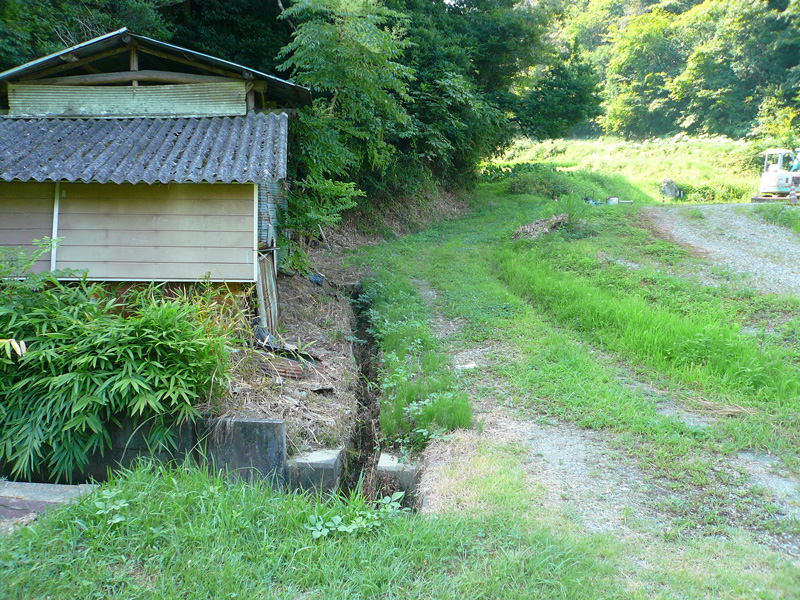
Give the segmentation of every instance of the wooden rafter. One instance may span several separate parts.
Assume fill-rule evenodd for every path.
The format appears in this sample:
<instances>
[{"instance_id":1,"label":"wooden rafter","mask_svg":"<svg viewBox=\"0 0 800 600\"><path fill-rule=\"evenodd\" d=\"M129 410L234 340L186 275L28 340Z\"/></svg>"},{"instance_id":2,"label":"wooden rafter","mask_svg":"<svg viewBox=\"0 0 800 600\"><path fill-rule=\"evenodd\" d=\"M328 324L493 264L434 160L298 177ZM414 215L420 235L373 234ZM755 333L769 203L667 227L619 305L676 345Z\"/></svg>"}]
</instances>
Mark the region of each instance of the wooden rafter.
<instances>
[{"instance_id":1,"label":"wooden rafter","mask_svg":"<svg viewBox=\"0 0 800 600\"><path fill-rule=\"evenodd\" d=\"M31 85L67 85L80 86L127 83L133 81L167 83L208 83L239 82L243 80L227 77L198 75L176 72L144 70L140 71L128 71L68 76L24 82Z\"/></svg>"},{"instance_id":2,"label":"wooden rafter","mask_svg":"<svg viewBox=\"0 0 800 600\"><path fill-rule=\"evenodd\" d=\"M53 67L21 77L19 81L28 81L35 80L68 70L87 65L96 61L128 51L128 47L115 48L89 56L84 58L66 62L64 64Z\"/></svg>"},{"instance_id":3,"label":"wooden rafter","mask_svg":"<svg viewBox=\"0 0 800 600\"><path fill-rule=\"evenodd\" d=\"M196 68L219 74L231 78L250 79L254 76L248 71L244 71L240 72L232 70L227 70L215 67L198 62L185 57L142 46L139 47L140 52L146 53L161 58Z\"/></svg>"}]
</instances>

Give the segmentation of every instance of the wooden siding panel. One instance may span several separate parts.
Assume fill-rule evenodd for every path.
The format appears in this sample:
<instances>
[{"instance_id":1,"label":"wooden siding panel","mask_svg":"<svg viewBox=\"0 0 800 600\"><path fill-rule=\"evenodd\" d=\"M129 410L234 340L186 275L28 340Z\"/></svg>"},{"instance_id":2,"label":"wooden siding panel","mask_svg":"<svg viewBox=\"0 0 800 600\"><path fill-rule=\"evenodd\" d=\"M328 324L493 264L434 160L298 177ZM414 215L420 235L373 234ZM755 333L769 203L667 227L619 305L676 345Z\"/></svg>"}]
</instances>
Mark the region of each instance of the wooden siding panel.
<instances>
[{"instance_id":1,"label":"wooden siding panel","mask_svg":"<svg viewBox=\"0 0 800 600\"><path fill-rule=\"evenodd\" d=\"M244 236L250 234L246 229L246 223L239 223L240 230L214 231L207 231L169 230L155 229L146 231L127 229L110 230L106 228L100 228L103 222L96 222L96 229L70 229L70 244L77 246L107 246L115 243L121 237L124 241L125 246L137 249L144 247L197 247L199 234L203 234L203 241L206 247L225 248L230 248L231 240L244 240ZM226 222L231 219L225 218L216 220L217 224L221 221ZM75 219L69 218L68 222ZM62 231L64 226L62 221Z\"/></svg>"},{"instance_id":2,"label":"wooden siding panel","mask_svg":"<svg viewBox=\"0 0 800 600\"><path fill-rule=\"evenodd\" d=\"M253 248L243 248L196 246L185 247L171 246L148 246L106 245L102 246L92 245L75 245L71 242L59 248L57 255L59 265L84 261L87 255L97 257L91 262L144 263L157 263L166 261L174 263L196 263L199 258L206 258L213 254L213 264L247 264L252 265L253 257Z\"/></svg>"},{"instance_id":3,"label":"wooden siding panel","mask_svg":"<svg viewBox=\"0 0 800 600\"><path fill-rule=\"evenodd\" d=\"M133 232L160 231L166 232L191 231L201 233L209 231L207 220L212 217L208 215L191 215L187 216L169 215L113 215L109 213L104 213L91 215L83 213L76 214L64 213L62 209L59 221L59 231L82 229L92 230L102 230L109 229L109 222L114 224L110 230L115 231L129 231ZM252 215L230 217L226 216L214 216L215 231L231 232L236 234L245 232L251 234Z\"/></svg>"},{"instance_id":4,"label":"wooden siding panel","mask_svg":"<svg viewBox=\"0 0 800 600\"><path fill-rule=\"evenodd\" d=\"M179 117L243 116L247 114L246 94L246 82L232 82L136 86L78 86L15 84L9 85L9 115L13 117Z\"/></svg>"},{"instance_id":5,"label":"wooden siding panel","mask_svg":"<svg viewBox=\"0 0 800 600\"><path fill-rule=\"evenodd\" d=\"M160 201L177 200L215 199L220 200L235 200L244 198L245 194L251 193L253 184L193 183L173 183L169 184L155 183L151 185L124 183L120 184L80 183L62 183L61 188L64 196L73 199L125 199L134 195L137 200L155 199Z\"/></svg>"},{"instance_id":6,"label":"wooden siding panel","mask_svg":"<svg viewBox=\"0 0 800 600\"><path fill-rule=\"evenodd\" d=\"M168 262L154 263L136 263L94 262L89 269L89 279L109 281L180 281L193 282L204 279L208 273L211 281L240 282L252 282L252 265L230 265L218 264L211 268L202 269L202 265L188 265L184 263L172 263ZM60 260L58 267L62 268Z\"/></svg>"},{"instance_id":7,"label":"wooden siding panel","mask_svg":"<svg viewBox=\"0 0 800 600\"><path fill-rule=\"evenodd\" d=\"M32 240L52 236L52 221L55 183L13 183L0 182L0 246L22 247L29 251L35 250ZM34 273L50 269L50 253L48 252L32 265Z\"/></svg>"},{"instance_id":8,"label":"wooden siding panel","mask_svg":"<svg viewBox=\"0 0 800 600\"><path fill-rule=\"evenodd\" d=\"M90 279L129 280L185 281L201 280L208 272L214 281L253 281L255 254L254 241L253 184L126 185L106 184L62 184L59 236L65 238L57 252L58 268L88 269Z\"/></svg>"}]
</instances>

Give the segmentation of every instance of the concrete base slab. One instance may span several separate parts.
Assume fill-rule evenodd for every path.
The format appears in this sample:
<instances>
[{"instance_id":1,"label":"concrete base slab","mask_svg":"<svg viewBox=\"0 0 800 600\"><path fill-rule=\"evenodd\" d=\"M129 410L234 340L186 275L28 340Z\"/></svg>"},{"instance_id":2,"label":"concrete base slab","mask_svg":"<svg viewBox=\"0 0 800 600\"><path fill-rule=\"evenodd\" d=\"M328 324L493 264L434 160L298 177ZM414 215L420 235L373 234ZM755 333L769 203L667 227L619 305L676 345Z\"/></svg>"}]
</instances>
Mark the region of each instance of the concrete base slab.
<instances>
[{"instance_id":1,"label":"concrete base slab","mask_svg":"<svg viewBox=\"0 0 800 600\"><path fill-rule=\"evenodd\" d=\"M97 486L88 484L78 485L64 485L0 481L0 533L11 531L17 526L25 525L50 508L74 501L81 496L92 492Z\"/></svg>"},{"instance_id":2,"label":"concrete base slab","mask_svg":"<svg viewBox=\"0 0 800 600\"><path fill-rule=\"evenodd\" d=\"M225 418L205 421L205 431L197 432L205 451L205 458L217 469L225 469L232 476L250 481L271 480L278 486L283 486L285 482L286 438L286 425L284 420L241 418Z\"/></svg>"},{"instance_id":3,"label":"concrete base slab","mask_svg":"<svg viewBox=\"0 0 800 600\"><path fill-rule=\"evenodd\" d=\"M294 490L313 490L321 493L337 490L341 481L341 476L345 466L345 452L343 448L330 450L328 449L298 454L287 461L287 477L290 488Z\"/></svg>"},{"instance_id":4,"label":"concrete base slab","mask_svg":"<svg viewBox=\"0 0 800 600\"><path fill-rule=\"evenodd\" d=\"M412 501L416 499L416 489L418 484L420 473L420 467L418 463L410 462L400 462L399 457L382 451L379 459L377 470L379 477L388 479L395 483L401 491L405 492L407 500Z\"/></svg>"}]
</instances>

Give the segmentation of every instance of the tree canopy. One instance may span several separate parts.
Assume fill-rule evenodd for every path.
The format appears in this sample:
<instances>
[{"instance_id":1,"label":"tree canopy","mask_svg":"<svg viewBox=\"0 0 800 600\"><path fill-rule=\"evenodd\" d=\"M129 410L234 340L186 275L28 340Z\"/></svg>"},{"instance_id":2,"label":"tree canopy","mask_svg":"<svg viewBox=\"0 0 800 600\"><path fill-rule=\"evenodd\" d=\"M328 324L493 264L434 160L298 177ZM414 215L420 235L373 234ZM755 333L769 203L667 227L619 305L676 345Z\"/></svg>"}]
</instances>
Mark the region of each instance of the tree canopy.
<instances>
[{"instance_id":1,"label":"tree canopy","mask_svg":"<svg viewBox=\"0 0 800 600\"><path fill-rule=\"evenodd\" d=\"M637 137L678 132L722 134L738 138L755 131L762 111L796 107L800 90L800 2L785 0L582 0L565 5L565 18L555 31L563 40L574 40L584 49L604 83L604 112L599 122L607 132Z\"/></svg>"},{"instance_id":2,"label":"tree canopy","mask_svg":"<svg viewBox=\"0 0 800 600\"><path fill-rule=\"evenodd\" d=\"M599 114L598 80L580 45L564 43L551 34L551 26L560 15L557 0L250 0L7 0L0 7L0 66L7 68L124 25L139 33L271 72L309 87L315 95L314 106L300 110L293 131L294 180L303 197L295 204L318 222L328 222L360 198L412 193L432 186L468 183L479 162L502 150L520 133L542 138L561 135L577 123Z\"/></svg>"}]
</instances>

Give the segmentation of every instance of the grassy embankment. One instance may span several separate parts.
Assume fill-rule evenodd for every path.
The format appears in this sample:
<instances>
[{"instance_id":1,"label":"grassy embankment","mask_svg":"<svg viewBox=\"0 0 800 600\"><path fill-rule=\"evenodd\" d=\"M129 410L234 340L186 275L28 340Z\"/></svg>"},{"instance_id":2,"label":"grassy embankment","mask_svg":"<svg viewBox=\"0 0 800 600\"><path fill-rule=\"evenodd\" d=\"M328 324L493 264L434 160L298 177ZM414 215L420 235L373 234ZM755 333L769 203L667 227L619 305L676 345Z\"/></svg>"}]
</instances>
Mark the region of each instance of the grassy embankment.
<instances>
[{"instance_id":1,"label":"grassy embankment","mask_svg":"<svg viewBox=\"0 0 800 600\"><path fill-rule=\"evenodd\" d=\"M748 144L723 138L684 139L678 142L657 139L640 142L631 142L616 140L554 140L538 143L522 140L517 141L503 160L509 164L541 162L567 169L578 169L585 172L601 173L605 176L622 175L628 182L655 199L660 199L659 187L664 179L673 179L686 194L682 201L691 202L747 202L758 189L760 160ZM575 189L576 194L591 193L597 185L592 179L587 179L584 188Z\"/></svg>"},{"instance_id":2,"label":"grassy embankment","mask_svg":"<svg viewBox=\"0 0 800 600\"><path fill-rule=\"evenodd\" d=\"M775 224L780 225L800 234L800 209L780 203L760 204L754 207L752 212L766 221Z\"/></svg>"},{"instance_id":3,"label":"grassy embankment","mask_svg":"<svg viewBox=\"0 0 800 600\"><path fill-rule=\"evenodd\" d=\"M655 237L638 211L642 204L658 202L657 177L634 168L630 178L624 177L620 159L610 159L617 173L609 175L577 169L598 146L588 143L564 144L571 163L555 156L553 164L570 169L528 182L536 195L521 194L519 181L501 181L479 188L473 215L372 250L372 260L397 276L425 280L436 291L435 310L462 323L461 331L447 342L450 352L488 347L489 364L463 375L461 381L473 401L500 402L532 418L554 418L609 432L616 444L646 472L686 498L657 507L674 519L664 535L679 542L662 550L679 554L691 543L685 534L696 530L735 538L744 531L798 532L798 521L781 513L749 475L726 462L741 449L777 455L790 470L800 472L797 330L797 299L759 294L745 287L738 276L722 268L705 266L685 249ZM565 210L566 191L592 188L596 197L614 196L635 201L634 206L587 207L568 201L570 210L589 219L588 224L534 241L509 241L515 226ZM692 153L728 164L717 148L701 147L693 153L682 147L657 151L682 157L682 171L693 170ZM684 410L705 416L707 427L659 409L663 397L650 391L655 388ZM747 561L721 559L710 581L721 582L728 571L743 575ZM616 153L634 157L641 147L620 145ZM697 583L691 577L672 588L672 593ZM715 594L736 597L733 588L720 587ZM712 542L705 550L720 557ZM751 559L762 551L750 546ZM711 272L717 285L705 283Z\"/></svg>"},{"instance_id":4,"label":"grassy embankment","mask_svg":"<svg viewBox=\"0 0 800 600\"><path fill-rule=\"evenodd\" d=\"M479 187L471 215L367 251L361 256L379 268L377 283L384 286L384 327L375 319L387 353L385 386L392 387L391 374L417 368L445 385L425 388L426 393L468 394L473 402L502 404L526 418L563 420L609 433L621 452L674 490L690 492L691 502L654 507L670 515L669 528L656 538L636 529L628 540L592 532L544 502L545 490L529 485L523 446L481 438L458 504L437 518L386 513L376 528L334 533L316 540L309 528L312 516L339 517L349 524L376 512L357 499L318 501L220 482L198 472L153 473L141 470L107 486L105 494L47 517L35 527L0 540L0 565L10 586L1 592L9 597L223 597L424 598L775 598L796 597L800 584L797 567L756 543L753 532L795 531L797 523L781 518L746 474L726 468L725 457L743 448L772 451L798 472L798 403L795 386L797 301L744 290L732 275L717 269L718 287L707 286L694 276L699 261L682 248L657 239L642 224L637 207L655 201L654 190L621 172L609 175L574 170L569 174L553 173L535 195L509 192L506 180ZM564 209L553 204L546 185L579 189L594 187L597 198L614 195L635 201L635 206L598 207L585 214L589 223L537 241L509 241L516 226ZM658 411L659 398L629 379L653 384L692 409L695 405L742 408L701 428ZM448 372L446 354L475 347L489 348L487 365L440 381L436 374ZM460 324L460 331L446 341L432 337L429 321L435 311ZM437 293L432 305L422 301L412 282L424 278ZM777 324L772 335L744 336L738 328ZM410 321L396 337L389 326L410 314ZM573 213L585 212L583 205L570 204Z\"/></svg>"}]
</instances>

